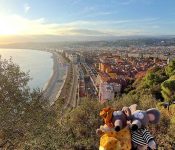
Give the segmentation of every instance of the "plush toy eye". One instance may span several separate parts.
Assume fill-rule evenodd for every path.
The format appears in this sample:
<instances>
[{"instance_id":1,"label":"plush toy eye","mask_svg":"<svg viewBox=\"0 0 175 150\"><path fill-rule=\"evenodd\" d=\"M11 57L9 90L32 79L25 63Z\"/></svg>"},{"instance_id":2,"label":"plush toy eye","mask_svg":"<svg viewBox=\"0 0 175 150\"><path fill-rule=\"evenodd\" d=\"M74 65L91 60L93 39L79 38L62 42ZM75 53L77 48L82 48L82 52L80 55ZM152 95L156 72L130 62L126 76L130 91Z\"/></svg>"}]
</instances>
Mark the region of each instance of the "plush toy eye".
<instances>
[{"instance_id":1,"label":"plush toy eye","mask_svg":"<svg viewBox=\"0 0 175 150\"><path fill-rule=\"evenodd\" d=\"M144 117L143 113L139 112L135 114L134 113L134 117L139 119L143 119Z\"/></svg>"},{"instance_id":2,"label":"plush toy eye","mask_svg":"<svg viewBox=\"0 0 175 150\"><path fill-rule=\"evenodd\" d=\"M120 111L114 111L113 114L113 116L118 116L122 115L122 112Z\"/></svg>"}]
</instances>

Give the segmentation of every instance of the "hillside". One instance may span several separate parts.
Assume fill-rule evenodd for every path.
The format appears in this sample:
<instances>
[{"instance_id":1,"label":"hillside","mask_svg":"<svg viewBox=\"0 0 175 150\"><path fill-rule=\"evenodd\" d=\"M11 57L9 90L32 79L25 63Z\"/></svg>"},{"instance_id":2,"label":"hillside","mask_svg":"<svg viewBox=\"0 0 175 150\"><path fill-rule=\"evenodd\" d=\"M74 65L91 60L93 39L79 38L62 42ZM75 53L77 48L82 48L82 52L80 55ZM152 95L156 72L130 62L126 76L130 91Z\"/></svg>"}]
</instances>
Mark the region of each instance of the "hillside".
<instances>
[{"instance_id":1,"label":"hillside","mask_svg":"<svg viewBox=\"0 0 175 150\"><path fill-rule=\"evenodd\" d=\"M148 71L145 77L137 79L123 95L114 101L108 102L102 105L95 99L84 99L78 107L69 112L65 112L61 109L64 104L64 99L58 99L52 108L48 107L47 100L43 99L42 92L35 90L31 94L27 85L29 78L28 74L21 72L20 68L12 62L0 59L0 101L0 125L1 129L0 132L0 148L8 149L43 150L58 150L71 149L80 150L91 149L93 150L98 149L99 139L95 132L96 130L103 122L99 115L101 109L106 106L111 106L117 109L120 109L124 106L129 106L130 104L137 103L140 109L147 109L153 107L159 108L161 112L161 120L159 125L149 127L150 130L155 137L160 149L170 150L175 147L175 106L172 104L175 99L174 74L175 76L175 60L170 63L169 65L164 68L154 68ZM162 105L164 100L171 104L169 110L164 108Z\"/></svg>"},{"instance_id":2,"label":"hillside","mask_svg":"<svg viewBox=\"0 0 175 150\"><path fill-rule=\"evenodd\" d=\"M144 46L142 45L151 46L174 46L175 44L175 36L154 36L156 37L148 36L121 36L107 37L103 39L100 41L91 41L93 38L89 41L83 40L83 36L82 38L79 42L71 41L63 41L58 37L54 36L50 36L50 37L47 35L48 40L47 41L46 43L45 39L44 41L42 36L37 36L35 37L35 41L32 40L28 42L20 42L24 40L28 41L27 39L29 38L25 37L18 37L17 42L15 43L10 43L4 44L0 43L1 48L21 48L26 49L24 48L31 49L43 49L50 48L54 49L59 47L62 48L67 47L75 49L79 48L83 49L86 47L90 47L95 49L99 48L110 47L121 47L119 46L129 47L130 45L139 46ZM53 42L47 42L50 41L52 41Z\"/></svg>"}]
</instances>

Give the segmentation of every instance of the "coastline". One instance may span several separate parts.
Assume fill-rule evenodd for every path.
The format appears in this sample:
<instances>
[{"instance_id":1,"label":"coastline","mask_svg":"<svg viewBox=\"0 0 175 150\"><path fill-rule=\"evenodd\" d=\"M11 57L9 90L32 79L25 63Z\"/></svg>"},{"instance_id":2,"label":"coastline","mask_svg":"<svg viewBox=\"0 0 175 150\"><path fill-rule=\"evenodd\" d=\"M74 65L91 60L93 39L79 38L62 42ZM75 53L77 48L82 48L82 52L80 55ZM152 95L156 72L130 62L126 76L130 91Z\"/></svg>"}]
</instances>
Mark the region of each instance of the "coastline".
<instances>
[{"instance_id":1,"label":"coastline","mask_svg":"<svg viewBox=\"0 0 175 150\"><path fill-rule=\"evenodd\" d=\"M50 79L51 81L54 75L54 72L58 70L55 70L55 64L56 66L55 62L54 58L55 60L54 55L56 54L52 53L50 54L52 54L51 58L53 59L53 63L52 72L50 75L49 79L47 81L44 85L42 89L43 93L44 92L48 89L50 83Z\"/></svg>"},{"instance_id":2,"label":"coastline","mask_svg":"<svg viewBox=\"0 0 175 150\"><path fill-rule=\"evenodd\" d=\"M56 96L56 100L57 99L60 97L63 87L64 87L67 76L67 72L68 72L66 69L66 73L63 77L63 82Z\"/></svg>"},{"instance_id":3,"label":"coastline","mask_svg":"<svg viewBox=\"0 0 175 150\"><path fill-rule=\"evenodd\" d=\"M7 59L8 61L11 57L12 58L12 62L20 67L20 70L26 73L29 73L30 79L27 85L31 90L36 89L45 90L48 83L48 80L52 77L53 73L53 53L49 51L44 50L28 49L17 49L13 48L13 49L8 48L4 49L5 48L0 48L0 54L2 57L2 59Z\"/></svg>"},{"instance_id":4,"label":"coastline","mask_svg":"<svg viewBox=\"0 0 175 150\"><path fill-rule=\"evenodd\" d=\"M52 105L54 104L54 103L60 95L65 82L65 80L67 76L67 69L66 67L61 69L60 66L60 61L61 57L60 55L53 52L52 51L53 56L52 54L53 64L53 68L52 73L50 77L43 87L44 97L48 98L49 101L51 106ZM62 73L65 75L60 75ZM64 70L64 74L63 72Z\"/></svg>"},{"instance_id":5,"label":"coastline","mask_svg":"<svg viewBox=\"0 0 175 150\"><path fill-rule=\"evenodd\" d=\"M58 98L62 92L63 86L64 88L65 81L67 77L67 67L63 64L66 64L66 62L64 58L59 54L55 52L43 50L31 49L24 49L6 48L0 48L1 49L7 49L12 50L10 49L19 50L30 50L35 51L46 52L51 54L51 59L53 62L51 67L51 72L48 78L44 84L43 87L40 87L43 93L45 98L47 99L50 104L50 105L54 104L54 103Z\"/></svg>"}]
</instances>

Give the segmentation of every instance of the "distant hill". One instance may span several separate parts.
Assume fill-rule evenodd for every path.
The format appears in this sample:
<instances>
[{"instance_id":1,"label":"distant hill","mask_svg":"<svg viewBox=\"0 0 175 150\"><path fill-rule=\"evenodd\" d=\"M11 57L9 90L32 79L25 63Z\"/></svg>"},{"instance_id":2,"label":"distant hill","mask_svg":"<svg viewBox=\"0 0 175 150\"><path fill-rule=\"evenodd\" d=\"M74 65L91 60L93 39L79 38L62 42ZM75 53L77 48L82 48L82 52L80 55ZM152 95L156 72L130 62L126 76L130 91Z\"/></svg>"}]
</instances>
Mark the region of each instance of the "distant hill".
<instances>
[{"instance_id":1,"label":"distant hill","mask_svg":"<svg viewBox=\"0 0 175 150\"><path fill-rule=\"evenodd\" d=\"M137 46L162 46L174 46L175 44L175 36L171 36L153 37L137 36L134 36L130 37L119 37L116 39L117 38L101 41L64 41L60 42L58 39L58 42L54 41L55 42L37 42L37 39L36 42L23 42L4 44L0 44L0 47L3 48L28 48L35 49L54 48L63 48L67 47L76 49L77 48L90 47L94 48L111 47L115 47L122 46L127 47L132 45Z\"/></svg>"}]
</instances>

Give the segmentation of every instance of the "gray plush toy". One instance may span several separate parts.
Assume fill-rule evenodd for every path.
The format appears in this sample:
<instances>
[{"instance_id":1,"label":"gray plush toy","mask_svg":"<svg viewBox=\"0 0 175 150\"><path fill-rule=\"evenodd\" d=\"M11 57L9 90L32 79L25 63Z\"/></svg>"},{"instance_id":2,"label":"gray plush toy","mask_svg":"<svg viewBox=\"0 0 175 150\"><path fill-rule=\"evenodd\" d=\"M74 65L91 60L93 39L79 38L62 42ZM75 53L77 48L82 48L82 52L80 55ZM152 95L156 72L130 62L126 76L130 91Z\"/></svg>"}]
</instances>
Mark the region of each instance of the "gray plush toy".
<instances>
[{"instance_id":1,"label":"gray plush toy","mask_svg":"<svg viewBox=\"0 0 175 150\"><path fill-rule=\"evenodd\" d=\"M133 148L139 150L144 150L148 148L148 147L154 150L157 147L153 137L147 129L146 127L149 123L152 124L156 124L159 122L160 118L160 113L156 108L152 108L145 111L136 109L137 105L135 104L133 105L132 105L128 108L129 107L124 107L123 110L128 117L128 121L129 119L131 122L131 130L132 138Z\"/></svg>"}]
</instances>

